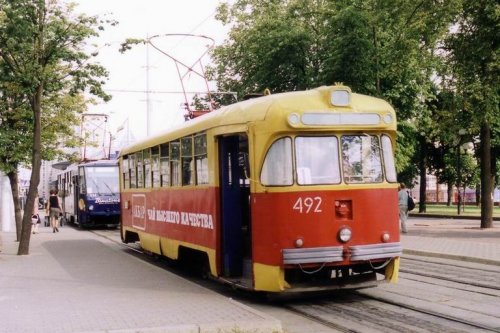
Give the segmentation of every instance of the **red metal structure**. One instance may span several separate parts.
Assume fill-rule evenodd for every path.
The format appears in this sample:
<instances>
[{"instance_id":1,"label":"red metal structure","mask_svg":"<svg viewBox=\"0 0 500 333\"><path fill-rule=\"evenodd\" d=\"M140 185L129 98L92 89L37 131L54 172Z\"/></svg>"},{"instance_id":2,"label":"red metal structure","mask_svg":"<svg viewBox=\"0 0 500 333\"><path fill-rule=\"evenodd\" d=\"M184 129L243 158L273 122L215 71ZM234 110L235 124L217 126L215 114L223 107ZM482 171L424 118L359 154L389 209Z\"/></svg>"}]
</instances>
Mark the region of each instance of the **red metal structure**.
<instances>
[{"instance_id":1,"label":"red metal structure","mask_svg":"<svg viewBox=\"0 0 500 333\"><path fill-rule=\"evenodd\" d=\"M202 35L186 34L164 34L160 35L156 35L148 38L147 41L151 46L164 55L174 61L184 96L184 106L186 110L185 116L186 120L192 119L214 110L214 104L202 62L203 57L207 55L210 50L214 47L215 41L210 37ZM160 47L157 42L161 38L172 38L177 37L194 38L199 39L204 42L208 42L204 51L191 65L181 61ZM190 74L194 74L203 80L206 87L208 103L208 109L204 110L195 110L191 108L186 88L186 79Z\"/></svg>"}]
</instances>

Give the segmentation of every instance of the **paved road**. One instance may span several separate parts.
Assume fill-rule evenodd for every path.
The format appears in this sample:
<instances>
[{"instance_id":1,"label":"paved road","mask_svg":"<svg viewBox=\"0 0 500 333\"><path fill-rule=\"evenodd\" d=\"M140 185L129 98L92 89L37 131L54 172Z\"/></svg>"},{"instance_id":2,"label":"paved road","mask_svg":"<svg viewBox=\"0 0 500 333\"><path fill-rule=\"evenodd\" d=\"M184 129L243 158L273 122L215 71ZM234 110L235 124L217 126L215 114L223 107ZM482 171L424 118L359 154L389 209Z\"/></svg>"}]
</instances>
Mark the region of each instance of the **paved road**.
<instances>
[{"instance_id":1,"label":"paved road","mask_svg":"<svg viewBox=\"0 0 500 333\"><path fill-rule=\"evenodd\" d=\"M281 323L270 316L202 287L135 256L133 252L128 253L119 245L95 234L64 226L59 233L54 233L48 228L41 228L40 233L32 236L29 256L18 256L14 233L3 233L4 248L0 256L0 333L38 332L197 332L282 332Z\"/></svg>"}]
</instances>

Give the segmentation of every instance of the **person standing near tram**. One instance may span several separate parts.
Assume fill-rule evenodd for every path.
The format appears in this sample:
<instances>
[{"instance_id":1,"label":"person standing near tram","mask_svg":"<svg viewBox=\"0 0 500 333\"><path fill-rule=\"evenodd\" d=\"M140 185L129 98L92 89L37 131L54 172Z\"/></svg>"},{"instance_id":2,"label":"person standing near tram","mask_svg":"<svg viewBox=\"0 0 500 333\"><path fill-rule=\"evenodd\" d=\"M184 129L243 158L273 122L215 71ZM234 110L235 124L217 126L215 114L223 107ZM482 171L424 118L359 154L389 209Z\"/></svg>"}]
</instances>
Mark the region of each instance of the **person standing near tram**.
<instances>
[{"instance_id":1,"label":"person standing near tram","mask_svg":"<svg viewBox=\"0 0 500 333\"><path fill-rule=\"evenodd\" d=\"M407 228L406 224L408 213L408 197L409 195L407 191L406 192L406 187L404 183L400 183L400 184L398 188L398 196L399 216L402 234L403 233L407 233Z\"/></svg>"},{"instance_id":2,"label":"person standing near tram","mask_svg":"<svg viewBox=\"0 0 500 333\"><path fill-rule=\"evenodd\" d=\"M60 200L57 194L58 192L57 190L53 189L51 191L50 189L50 194L46 210L46 212L49 216L49 218L50 224L53 229L53 233L58 232L59 232L59 218L62 211L61 208Z\"/></svg>"}]
</instances>

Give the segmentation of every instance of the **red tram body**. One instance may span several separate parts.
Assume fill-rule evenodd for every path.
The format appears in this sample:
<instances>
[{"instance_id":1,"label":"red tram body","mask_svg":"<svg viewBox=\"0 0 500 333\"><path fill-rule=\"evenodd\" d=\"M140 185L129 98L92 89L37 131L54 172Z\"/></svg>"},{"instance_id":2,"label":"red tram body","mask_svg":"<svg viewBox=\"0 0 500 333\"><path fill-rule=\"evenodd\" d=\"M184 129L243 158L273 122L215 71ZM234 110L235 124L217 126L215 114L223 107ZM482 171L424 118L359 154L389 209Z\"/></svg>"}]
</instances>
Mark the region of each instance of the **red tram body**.
<instances>
[{"instance_id":1,"label":"red tram body","mask_svg":"<svg viewBox=\"0 0 500 333\"><path fill-rule=\"evenodd\" d=\"M182 126L136 144L123 150L120 157L121 207L121 229L123 242L139 241L144 249L177 260L184 260L207 270L211 276L241 288L275 293L361 287L371 286L383 281L396 281L402 249L399 240L397 188L393 157L396 123L394 110L383 100L352 93L346 86L330 86L307 91L270 95L234 104L187 122Z\"/></svg>"}]
</instances>

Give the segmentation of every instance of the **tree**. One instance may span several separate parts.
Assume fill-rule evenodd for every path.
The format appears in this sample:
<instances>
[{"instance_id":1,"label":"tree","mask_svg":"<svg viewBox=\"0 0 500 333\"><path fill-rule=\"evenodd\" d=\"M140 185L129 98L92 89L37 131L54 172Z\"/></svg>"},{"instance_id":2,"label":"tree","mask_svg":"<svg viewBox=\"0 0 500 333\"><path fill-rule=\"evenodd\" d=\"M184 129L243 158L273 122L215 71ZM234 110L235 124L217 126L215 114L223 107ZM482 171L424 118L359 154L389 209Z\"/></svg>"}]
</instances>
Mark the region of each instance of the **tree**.
<instances>
[{"instance_id":1,"label":"tree","mask_svg":"<svg viewBox=\"0 0 500 333\"><path fill-rule=\"evenodd\" d=\"M498 79L500 75L499 50L500 39L498 35L500 23L499 17L500 7L496 1L486 0L479 1L463 0L459 19L456 26L456 31L450 34L446 41L446 46L450 54L450 64L457 76L457 93L461 93L463 100L462 112L470 113L471 127L479 134L480 142L479 152L480 156L481 184L481 228L489 228L493 226L492 212L493 206L492 194L495 175L496 158L494 149L495 141L499 140L494 129L498 129L500 125L500 85Z\"/></svg>"},{"instance_id":2,"label":"tree","mask_svg":"<svg viewBox=\"0 0 500 333\"><path fill-rule=\"evenodd\" d=\"M16 164L25 162L28 155L32 171L24 216L22 220L20 241L18 255L29 254L31 208L33 207L37 188L39 183L42 152L42 115L51 110L55 111L52 107L64 100L61 96L65 94L72 96L87 91L106 100L110 98L102 89L103 79L108 75L103 67L89 62L91 56L84 53L85 40L93 36L98 36L98 29L103 29L102 24L97 18L83 15L73 16L74 5L61 4L56 0L0 0L0 55L1 63L0 80L3 86L10 88L2 91L2 98L7 108L0 111L16 113L26 117L29 126L26 133L31 139L31 144L27 148L25 140L19 152L19 159L15 161L5 160L14 163L9 166L18 168ZM14 131L20 123L13 121ZM14 188L18 185L11 183L15 197ZM44 136L49 137L50 133L44 132ZM55 144L59 140L53 140Z\"/></svg>"},{"instance_id":3,"label":"tree","mask_svg":"<svg viewBox=\"0 0 500 333\"><path fill-rule=\"evenodd\" d=\"M437 44L443 37L454 15L454 11L458 0L442 2L426 0L415 2L404 0L385 2L373 0L319 1L290 0L284 1L238 0L231 5L225 4L219 7L218 17L224 24L231 24L229 40L215 49L213 55L216 66L211 69L212 78L216 79L220 90L248 93L270 88L274 92L278 91L304 89L341 82L352 87L354 91L378 96L387 100L396 108L399 132L396 165L400 178L412 179L417 171L412 162L418 150L419 141L415 140L417 133L426 136L433 129L429 101L434 97L432 77L438 59L433 52Z\"/></svg>"},{"instance_id":4,"label":"tree","mask_svg":"<svg viewBox=\"0 0 500 333\"><path fill-rule=\"evenodd\" d=\"M229 32L230 40L223 46L216 48L213 54L217 66L209 71L213 79L217 80L219 91L235 91L241 96L270 89L273 93L308 88L310 83L311 62L309 58L314 41L310 31L305 27L303 14L314 20L314 15L304 13L304 6L299 5L300 1L266 1L258 0L248 1L237 1L233 6L225 5L219 7L218 19L227 24L234 24L234 28ZM250 13L245 10L251 8Z\"/></svg>"}]
</instances>

